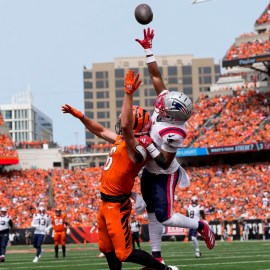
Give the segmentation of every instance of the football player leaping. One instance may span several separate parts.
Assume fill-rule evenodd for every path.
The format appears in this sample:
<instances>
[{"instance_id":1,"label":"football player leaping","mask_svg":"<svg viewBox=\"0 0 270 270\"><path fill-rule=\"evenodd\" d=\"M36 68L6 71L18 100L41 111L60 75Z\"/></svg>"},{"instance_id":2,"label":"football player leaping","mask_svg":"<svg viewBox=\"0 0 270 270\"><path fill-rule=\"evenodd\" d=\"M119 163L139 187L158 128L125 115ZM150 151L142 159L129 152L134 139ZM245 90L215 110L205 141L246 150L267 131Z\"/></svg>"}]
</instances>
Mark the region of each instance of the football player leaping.
<instances>
[{"instance_id":1,"label":"football player leaping","mask_svg":"<svg viewBox=\"0 0 270 270\"><path fill-rule=\"evenodd\" d=\"M195 220L199 221L201 219L205 220L205 215L203 206L199 205L198 202L198 198L197 196L193 196L191 199L191 204L188 206L187 211L187 216L194 219ZM197 258L201 257L201 254L197 237L197 230L193 229L190 229L189 232L189 239L191 239L193 241L195 250L195 255Z\"/></svg>"},{"instance_id":2,"label":"football player leaping","mask_svg":"<svg viewBox=\"0 0 270 270\"><path fill-rule=\"evenodd\" d=\"M125 79L125 93L119 125L117 125L117 134L89 118L67 104L61 107L64 113L69 113L81 120L88 130L97 136L113 144L102 174L100 190L101 194L101 202L98 214L98 224L99 250L105 255L110 270L122 270L122 262L130 262L140 264L146 266L151 269L162 270L178 270L177 266L167 266L154 259L150 254L142 250L133 249L131 231L129 225L129 218L132 208L132 204L130 198L132 189L134 185L134 179L138 174L141 169L149 159L147 152L139 143L139 139L142 134L147 134L151 126L151 118L148 112L141 107L137 106L132 107L133 99L133 94L140 85L139 75L134 76L134 71L129 70L126 74Z\"/></svg>"},{"instance_id":3,"label":"football player leaping","mask_svg":"<svg viewBox=\"0 0 270 270\"><path fill-rule=\"evenodd\" d=\"M157 260L162 261L161 250L162 225L169 226L196 229L202 236L208 248L211 249L215 246L215 238L208 225L203 221L199 221L189 218L182 214L178 213L173 213L173 206L174 192L178 179L181 181L188 180L188 176L178 163L175 157L177 150L181 145L186 136L186 122L190 117L192 113L192 103L188 96L183 93L176 91L169 92L163 82L158 66L151 48L154 35L154 31L149 28L144 31L144 40L135 39L144 48L146 56L146 62L148 66L148 70L155 90L158 95L155 104L154 112L152 118L153 123L150 133L150 138L146 136L140 140L143 145L148 151L153 159L146 165L141 178L141 189L143 197L147 205L147 210L149 218L149 231L152 248L152 254Z\"/></svg>"}]
</instances>

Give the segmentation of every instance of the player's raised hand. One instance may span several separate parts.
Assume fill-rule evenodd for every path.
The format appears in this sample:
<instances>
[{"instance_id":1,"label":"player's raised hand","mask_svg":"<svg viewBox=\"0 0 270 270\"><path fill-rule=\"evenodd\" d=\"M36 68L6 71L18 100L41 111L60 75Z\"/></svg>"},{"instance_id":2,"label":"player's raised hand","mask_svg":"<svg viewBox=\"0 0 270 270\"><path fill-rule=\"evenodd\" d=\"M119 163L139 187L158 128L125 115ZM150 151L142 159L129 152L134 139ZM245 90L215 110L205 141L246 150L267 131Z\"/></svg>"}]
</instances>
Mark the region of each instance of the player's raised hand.
<instances>
[{"instance_id":1,"label":"player's raised hand","mask_svg":"<svg viewBox=\"0 0 270 270\"><path fill-rule=\"evenodd\" d=\"M84 117L83 113L78 110L67 104L66 104L62 106L62 112L65 113L69 113L75 117L79 119L82 119Z\"/></svg>"},{"instance_id":2,"label":"player's raised hand","mask_svg":"<svg viewBox=\"0 0 270 270\"><path fill-rule=\"evenodd\" d=\"M139 87L142 81L143 80L139 80L139 74L136 75L136 77L134 77L134 70L128 70L125 76L125 92L128 94L133 94Z\"/></svg>"},{"instance_id":3,"label":"player's raised hand","mask_svg":"<svg viewBox=\"0 0 270 270\"><path fill-rule=\"evenodd\" d=\"M144 38L143 40L137 39L134 40L136 41L145 49L151 49L152 47L152 41L154 37L154 32L153 28L152 31L149 27L146 31L146 29L144 29Z\"/></svg>"}]
</instances>

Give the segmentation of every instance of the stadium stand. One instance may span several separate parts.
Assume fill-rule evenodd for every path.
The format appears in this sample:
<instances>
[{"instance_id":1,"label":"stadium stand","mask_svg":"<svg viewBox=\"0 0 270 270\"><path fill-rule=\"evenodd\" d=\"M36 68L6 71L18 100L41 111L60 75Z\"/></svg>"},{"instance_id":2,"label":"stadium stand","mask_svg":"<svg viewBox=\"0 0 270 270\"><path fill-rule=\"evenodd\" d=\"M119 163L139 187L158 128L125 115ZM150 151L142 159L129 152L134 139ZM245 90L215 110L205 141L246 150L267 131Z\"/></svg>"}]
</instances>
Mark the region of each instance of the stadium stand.
<instances>
[{"instance_id":1,"label":"stadium stand","mask_svg":"<svg viewBox=\"0 0 270 270\"><path fill-rule=\"evenodd\" d=\"M56 205L65 211L70 222L73 227L80 226L90 226L96 221L96 217L100 202L99 187L102 168L95 168L79 169L75 170L55 169L48 171L36 169L21 171L12 171L1 174L0 179L0 194L1 204L8 206L10 215L14 217L15 222L18 227L23 228L29 227L31 222L31 216L40 202L44 202L49 209ZM250 219L270 217L270 204L264 202L266 197L269 200L270 162L264 163L240 164L232 166L227 165L198 167L188 167L186 169L191 178L191 183L190 187L184 190L177 187L176 194L176 209L184 205L189 204L191 198L195 193L200 198L206 210L208 221L219 220L236 220L240 218ZM138 177L135 181L134 192L140 192L140 182ZM143 225L148 222L142 214L138 218ZM49 187L50 178L53 182L51 193ZM50 204L50 196L54 198ZM178 199L182 202L177 203Z\"/></svg>"},{"instance_id":2,"label":"stadium stand","mask_svg":"<svg viewBox=\"0 0 270 270\"><path fill-rule=\"evenodd\" d=\"M0 111L0 168L2 164L3 165L7 165L18 164L18 154L15 147L14 146L9 135L9 131L7 127L6 127L2 116Z\"/></svg>"}]
</instances>

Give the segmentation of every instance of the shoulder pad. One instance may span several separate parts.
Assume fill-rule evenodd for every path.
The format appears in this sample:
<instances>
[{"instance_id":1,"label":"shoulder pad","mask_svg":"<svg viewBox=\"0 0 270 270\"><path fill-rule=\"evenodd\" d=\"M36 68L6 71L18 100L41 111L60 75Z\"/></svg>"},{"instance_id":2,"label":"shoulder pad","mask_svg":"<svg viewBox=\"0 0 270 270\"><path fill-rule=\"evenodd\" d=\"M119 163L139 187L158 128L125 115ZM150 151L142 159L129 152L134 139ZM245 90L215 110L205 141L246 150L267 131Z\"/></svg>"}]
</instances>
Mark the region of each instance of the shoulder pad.
<instances>
[{"instance_id":1,"label":"shoulder pad","mask_svg":"<svg viewBox=\"0 0 270 270\"><path fill-rule=\"evenodd\" d=\"M186 134L185 130L181 129L183 128L178 127L170 126L172 127L168 127L161 130L159 132L160 137L168 136L168 137L173 139L174 136L179 138L179 135L182 139L186 138L187 134Z\"/></svg>"}]
</instances>

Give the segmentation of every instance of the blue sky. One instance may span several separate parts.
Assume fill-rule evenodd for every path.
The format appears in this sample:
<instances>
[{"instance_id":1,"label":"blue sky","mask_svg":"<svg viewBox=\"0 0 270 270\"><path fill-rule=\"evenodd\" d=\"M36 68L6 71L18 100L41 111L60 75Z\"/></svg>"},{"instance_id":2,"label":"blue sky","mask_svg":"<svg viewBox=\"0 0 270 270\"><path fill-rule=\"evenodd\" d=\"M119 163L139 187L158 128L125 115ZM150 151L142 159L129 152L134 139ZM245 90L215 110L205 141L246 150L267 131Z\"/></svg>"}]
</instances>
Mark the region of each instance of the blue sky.
<instances>
[{"instance_id":1,"label":"blue sky","mask_svg":"<svg viewBox=\"0 0 270 270\"><path fill-rule=\"evenodd\" d=\"M153 51L157 54L167 55L174 54L192 54L196 57L213 57L218 64L238 35L253 31L255 21L261 14L269 2L268 0L211 0L203 3L192 5L190 0L144 1L126 0L0 0L0 104L10 104L12 95L24 91L30 86L34 99L34 105L53 119L54 133L54 140L61 145L85 144L84 126L77 120L62 114L61 109L62 104L68 103L77 108L83 110L83 66L91 67L93 63L104 62L112 62L115 57L138 56L144 55L142 48L135 42L135 38L142 38L144 26L138 24L134 17L134 9L138 4L145 3L151 5L154 15L154 20L148 25L155 30L155 36L153 44Z\"/></svg>"}]
</instances>

